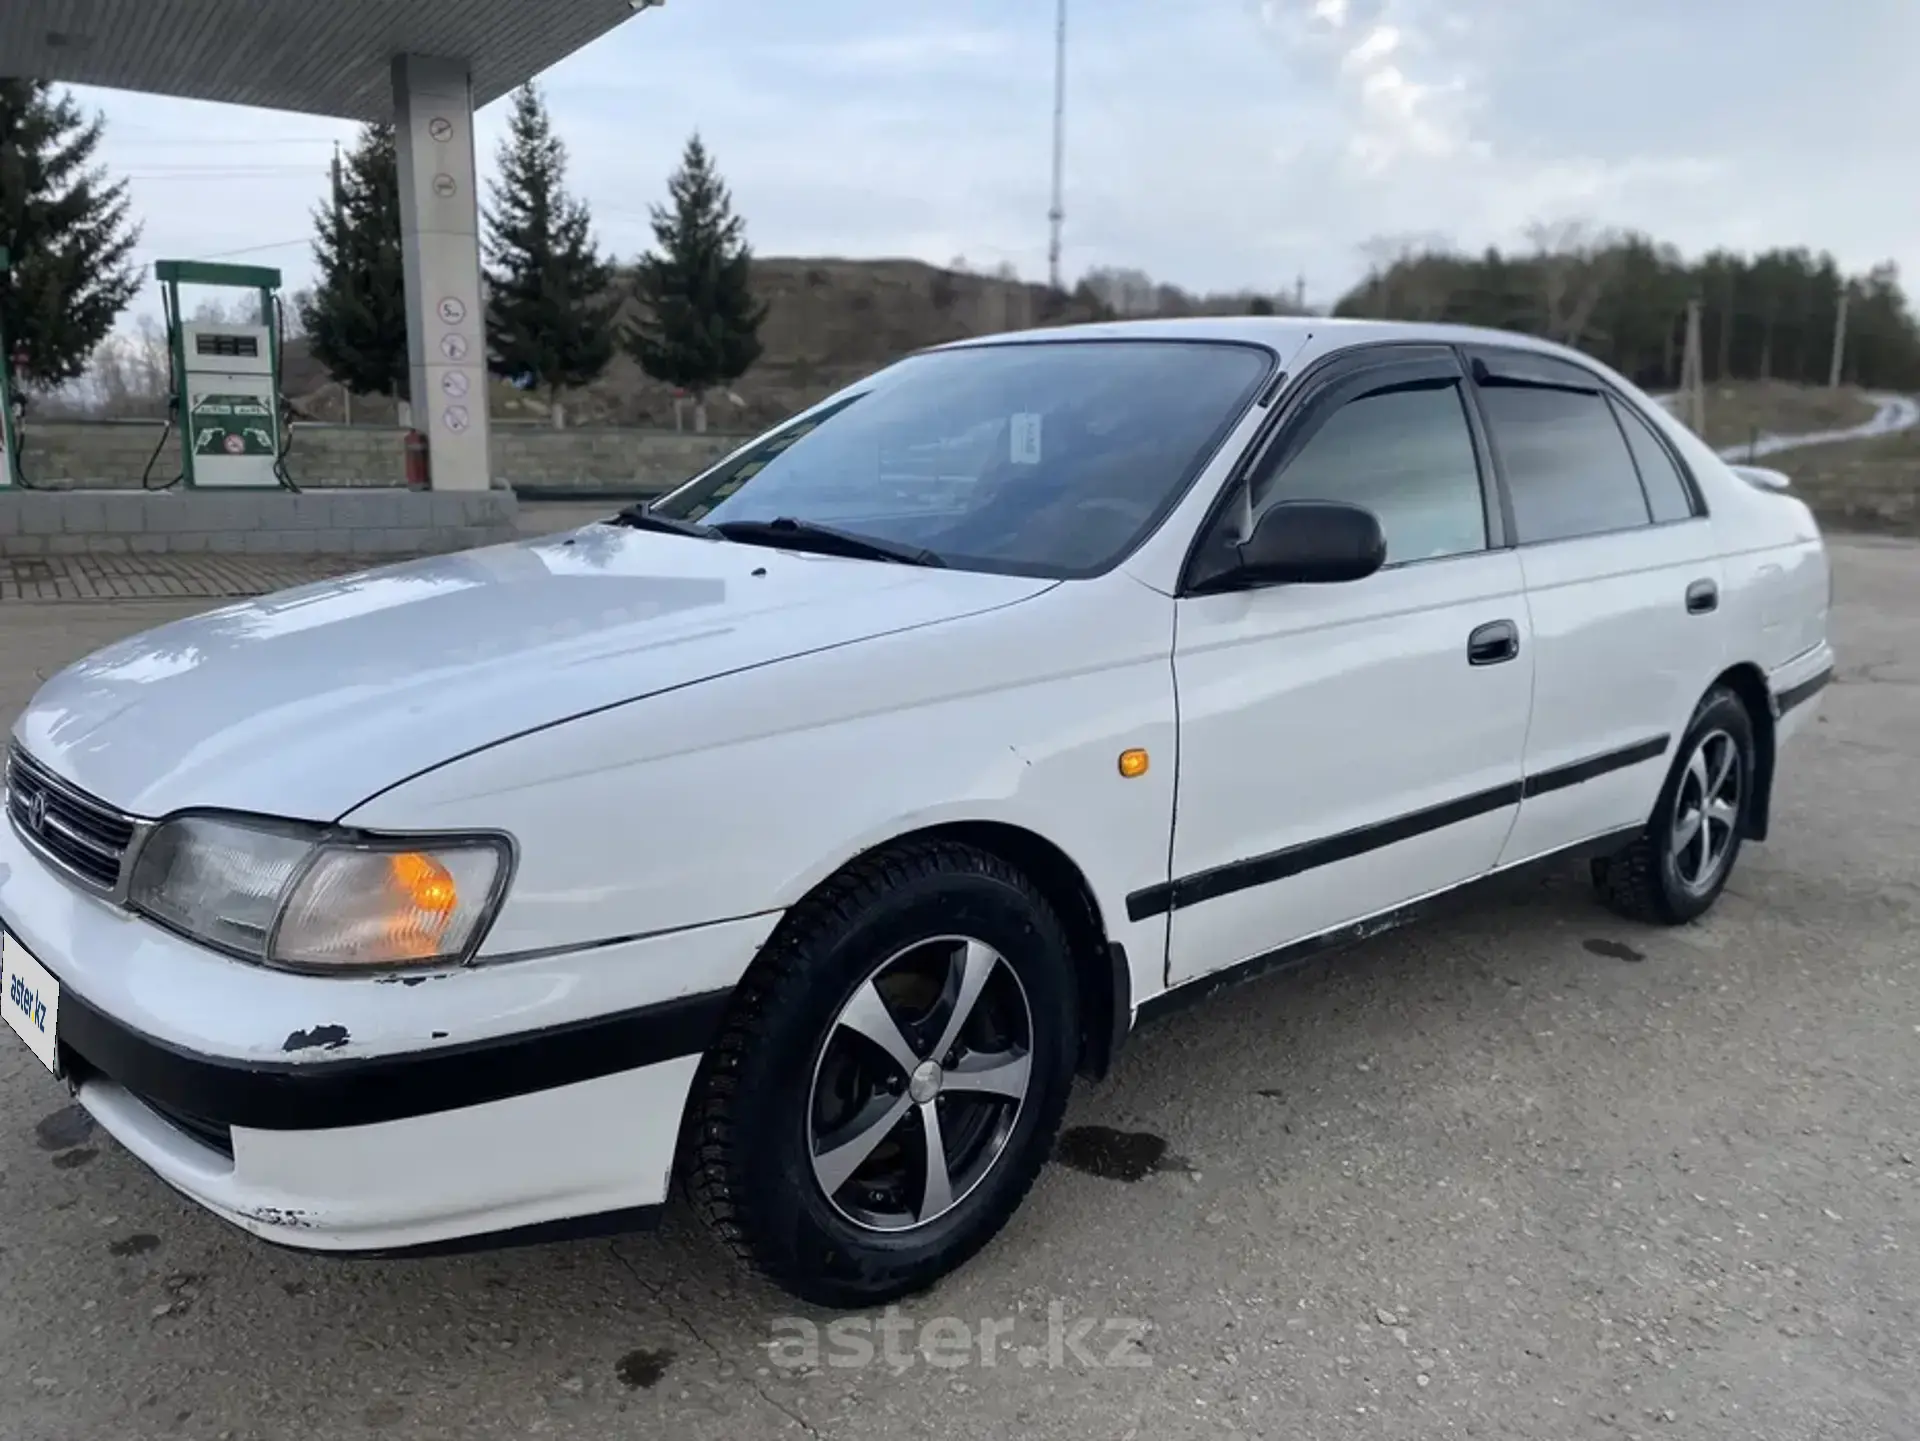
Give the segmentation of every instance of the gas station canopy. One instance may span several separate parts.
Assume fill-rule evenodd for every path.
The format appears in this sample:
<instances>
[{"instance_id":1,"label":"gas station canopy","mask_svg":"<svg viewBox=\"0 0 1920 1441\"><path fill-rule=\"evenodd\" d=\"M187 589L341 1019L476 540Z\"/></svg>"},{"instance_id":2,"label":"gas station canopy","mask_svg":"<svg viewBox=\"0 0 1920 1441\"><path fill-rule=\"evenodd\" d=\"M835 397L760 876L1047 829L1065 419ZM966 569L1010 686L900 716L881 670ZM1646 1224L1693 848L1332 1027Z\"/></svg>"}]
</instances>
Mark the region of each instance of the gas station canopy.
<instances>
[{"instance_id":1,"label":"gas station canopy","mask_svg":"<svg viewBox=\"0 0 1920 1441\"><path fill-rule=\"evenodd\" d=\"M0 75L27 77L376 122L394 119L393 57L406 54L457 59L469 69L474 106L486 105L619 25L644 6L628 0L5 0L0 5Z\"/></svg>"}]
</instances>

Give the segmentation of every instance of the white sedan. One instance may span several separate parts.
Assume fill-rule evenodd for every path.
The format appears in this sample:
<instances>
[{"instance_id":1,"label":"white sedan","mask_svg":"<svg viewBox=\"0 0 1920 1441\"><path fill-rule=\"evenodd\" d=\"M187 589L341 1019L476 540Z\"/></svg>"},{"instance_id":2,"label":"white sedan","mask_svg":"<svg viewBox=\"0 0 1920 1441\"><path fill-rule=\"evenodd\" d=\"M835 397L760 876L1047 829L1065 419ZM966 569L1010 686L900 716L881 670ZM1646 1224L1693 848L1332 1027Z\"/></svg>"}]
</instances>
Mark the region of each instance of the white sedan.
<instances>
[{"instance_id":1,"label":"white sedan","mask_svg":"<svg viewBox=\"0 0 1920 1441\"><path fill-rule=\"evenodd\" d=\"M1631 384L1578 354L1503 333L1295 318L1105 325L992 338L910 356L748 445L656 503L568 535L390 568L221 609L109 647L49 680L13 728L0 862L6 1020L101 1125L177 1190L261 1238L314 1251L403 1252L630 1227L655 1215L676 1175L725 1241L793 1293L829 1305L873 1304L921 1288L989 1241L1047 1160L1075 1075L1102 1075L1132 1027L1182 1000L1391 925L1477 880L1540 861L1588 860L1601 898L1641 922L1686 924L1714 904L1744 843L1766 837L1779 758L1830 675L1828 559L1801 501L1745 482Z\"/></svg>"}]
</instances>

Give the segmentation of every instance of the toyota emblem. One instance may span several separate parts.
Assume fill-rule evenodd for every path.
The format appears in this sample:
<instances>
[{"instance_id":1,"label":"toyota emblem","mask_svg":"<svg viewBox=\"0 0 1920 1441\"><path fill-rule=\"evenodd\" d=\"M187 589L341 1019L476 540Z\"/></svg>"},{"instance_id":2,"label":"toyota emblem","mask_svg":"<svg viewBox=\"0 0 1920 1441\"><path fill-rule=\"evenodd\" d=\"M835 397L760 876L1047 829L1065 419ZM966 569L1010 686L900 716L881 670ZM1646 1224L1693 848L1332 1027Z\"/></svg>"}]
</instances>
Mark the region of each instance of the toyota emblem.
<instances>
[{"instance_id":1,"label":"toyota emblem","mask_svg":"<svg viewBox=\"0 0 1920 1441\"><path fill-rule=\"evenodd\" d=\"M36 834L44 833L48 807L47 794L43 791L37 791L28 799L26 819L28 828Z\"/></svg>"}]
</instances>

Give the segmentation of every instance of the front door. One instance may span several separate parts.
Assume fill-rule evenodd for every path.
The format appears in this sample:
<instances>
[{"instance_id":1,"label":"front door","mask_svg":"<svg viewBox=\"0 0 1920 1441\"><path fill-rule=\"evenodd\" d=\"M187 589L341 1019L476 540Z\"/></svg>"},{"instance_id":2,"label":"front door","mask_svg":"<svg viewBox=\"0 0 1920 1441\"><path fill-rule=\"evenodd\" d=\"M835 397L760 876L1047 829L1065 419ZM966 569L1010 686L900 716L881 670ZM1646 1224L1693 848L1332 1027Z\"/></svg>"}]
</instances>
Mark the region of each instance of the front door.
<instances>
[{"instance_id":1,"label":"front door","mask_svg":"<svg viewBox=\"0 0 1920 1441\"><path fill-rule=\"evenodd\" d=\"M1184 595L1177 603L1175 669L1180 729L1176 817L1170 883L1134 899L1136 912L1170 911L1169 984L1179 984L1469 879L1494 865L1517 811L1534 656L1518 558L1500 545L1502 525L1465 398L1459 360L1444 346L1370 349L1311 378L1244 489L1228 495L1218 525L1242 536L1267 504L1286 499L1342 500L1375 512L1389 541L1386 567L1364 581Z\"/></svg>"}]
</instances>

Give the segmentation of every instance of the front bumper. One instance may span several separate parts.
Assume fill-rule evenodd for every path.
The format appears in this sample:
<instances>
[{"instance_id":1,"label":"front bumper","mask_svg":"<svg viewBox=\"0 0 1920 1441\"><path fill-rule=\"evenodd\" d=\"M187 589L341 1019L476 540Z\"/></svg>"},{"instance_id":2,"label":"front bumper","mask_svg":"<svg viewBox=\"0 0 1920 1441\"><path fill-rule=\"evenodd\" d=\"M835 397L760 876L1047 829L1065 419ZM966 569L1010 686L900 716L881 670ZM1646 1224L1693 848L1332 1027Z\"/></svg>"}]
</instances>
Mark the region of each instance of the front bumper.
<instances>
[{"instance_id":1,"label":"front bumper","mask_svg":"<svg viewBox=\"0 0 1920 1441\"><path fill-rule=\"evenodd\" d=\"M10 825L0 820L0 921L62 985L56 1038L63 1079L100 1125L177 1190L255 1235L301 1249L351 1252L408 1250L605 1219L636 1220L665 1200L684 1104L702 1053L719 1025L731 989L778 918L770 914L552 955L401 978L300 976L244 965L191 944L75 889L26 849Z\"/></svg>"}]
</instances>

